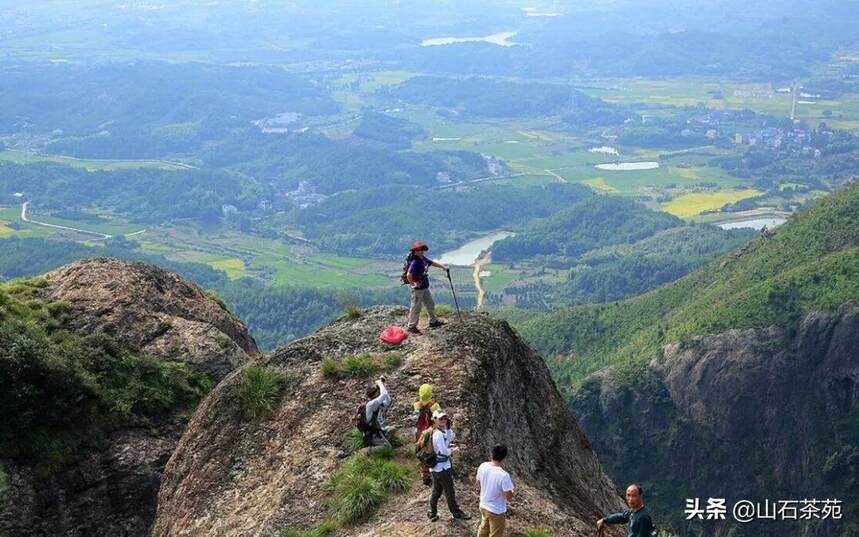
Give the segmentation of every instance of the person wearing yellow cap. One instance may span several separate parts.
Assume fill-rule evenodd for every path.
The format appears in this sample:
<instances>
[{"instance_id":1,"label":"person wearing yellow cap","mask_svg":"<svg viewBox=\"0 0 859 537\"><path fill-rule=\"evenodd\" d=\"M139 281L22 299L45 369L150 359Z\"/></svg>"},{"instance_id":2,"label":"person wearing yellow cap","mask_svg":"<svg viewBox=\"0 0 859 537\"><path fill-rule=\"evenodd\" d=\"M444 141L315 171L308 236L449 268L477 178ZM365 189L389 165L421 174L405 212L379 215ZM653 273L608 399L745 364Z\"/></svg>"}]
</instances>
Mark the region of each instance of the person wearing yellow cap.
<instances>
[{"instance_id":1,"label":"person wearing yellow cap","mask_svg":"<svg viewBox=\"0 0 859 537\"><path fill-rule=\"evenodd\" d=\"M432 413L441 410L440 406L433 398L433 389L431 384L422 384L418 391L418 397L413 404L414 410L412 414L416 421L415 430L415 443L419 442L423 432L433 425ZM432 482L429 469L423 463L419 464L424 484L430 486Z\"/></svg>"}]
</instances>

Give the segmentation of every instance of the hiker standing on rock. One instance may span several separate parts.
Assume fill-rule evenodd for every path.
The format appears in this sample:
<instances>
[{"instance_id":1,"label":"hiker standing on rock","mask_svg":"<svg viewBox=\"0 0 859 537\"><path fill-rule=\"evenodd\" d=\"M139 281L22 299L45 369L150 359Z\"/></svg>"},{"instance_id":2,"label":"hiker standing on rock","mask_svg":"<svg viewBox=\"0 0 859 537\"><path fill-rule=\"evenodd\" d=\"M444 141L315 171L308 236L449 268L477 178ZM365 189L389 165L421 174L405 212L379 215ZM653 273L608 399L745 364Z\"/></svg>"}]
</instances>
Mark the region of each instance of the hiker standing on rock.
<instances>
[{"instance_id":1,"label":"hiker standing on rock","mask_svg":"<svg viewBox=\"0 0 859 537\"><path fill-rule=\"evenodd\" d=\"M418 391L418 396L413 405L414 409L413 416L416 420L415 431L415 443L419 443L422 435L425 431L433 426L433 414L441 409L439 404L433 400L433 387L429 384L422 384ZM424 485L430 486L432 482L429 468L424 463L419 464Z\"/></svg>"},{"instance_id":2,"label":"hiker standing on rock","mask_svg":"<svg viewBox=\"0 0 859 537\"><path fill-rule=\"evenodd\" d=\"M450 511L454 518L464 520L470 520L471 516L461 510L456 501L455 494L452 468L450 456L460 448L451 446L454 436L447 414L440 410L433 413L433 417L435 425L432 437L432 444L438 463L430 469L432 480L432 490L428 518L432 521L438 520L437 509L438 501L443 493Z\"/></svg>"},{"instance_id":3,"label":"hiker standing on rock","mask_svg":"<svg viewBox=\"0 0 859 537\"><path fill-rule=\"evenodd\" d=\"M641 486L637 484L630 484L626 490L626 499L629 509L622 512L609 515L602 519L598 520L596 524L599 531L603 530L605 524L620 524L629 523L627 537L650 537L655 534L655 529L649 512L643 502L643 490Z\"/></svg>"},{"instance_id":4,"label":"hiker standing on rock","mask_svg":"<svg viewBox=\"0 0 859 537\"><path fill-rule=\"evenodd\" d=\"M429 317L429 327L434 328L445 324L435 316L435 306L429 288L428 269L433 266L449 271L448 266L431 260L424 255L429 248L425 243L417 241L412 246L404 267L406 281L411 287L411 303L408 318L408 332L415 334L421 333L417 326L422 307L426 307Z\"/></svg>"},{"instance_id":5,"label":"hiker standing on rock","mask_svg":"<svg viewBox=\"0 0 859 537\"><path fill-rule=\"evenodd\" d=\"M368 387L366 394L368 401L358 409L357 427L363 434L363 445L366 453L384 449L388 449L392 447L386 436L387 431L385 427L384 412L391 405L392 399L385 386L385 377L380 377L375 384Z\"/></svg>"},{"instance_id":6,"label":"hiker standing on rock","mask_svg":"<svg viewBox=\"0 0 859 537\"><path fill-rule=\"evenodd\" d=\"M476 479L480 489L480 501L479 508L481 516L481 520L478 530L478 537L503 537L505 531L506 521L507 502L513 499L513 484L509 473L502 468L502 462L506 457L509 451L505 445L495 445L492 450L491 460L483 463L478 467Z\"/></svg>"}]
</instances>

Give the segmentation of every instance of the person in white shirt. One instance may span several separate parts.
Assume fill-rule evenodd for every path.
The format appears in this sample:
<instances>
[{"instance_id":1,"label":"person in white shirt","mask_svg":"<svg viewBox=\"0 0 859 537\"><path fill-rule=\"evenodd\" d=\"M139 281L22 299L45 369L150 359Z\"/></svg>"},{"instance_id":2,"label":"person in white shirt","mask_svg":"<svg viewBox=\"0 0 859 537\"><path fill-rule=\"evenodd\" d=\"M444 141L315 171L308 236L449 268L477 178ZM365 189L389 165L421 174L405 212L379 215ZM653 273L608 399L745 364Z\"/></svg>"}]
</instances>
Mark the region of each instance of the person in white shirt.
<instances>
[{"instance_id":1,"label":"person in white shirt","mask_svg":"<svg viewBox=\"0 0 859 537\"><path fill-rule=\"evenodd\" d=\"M456 502L452 469L450 458L453 453L458 451L458 447L450 447L455 435L450 428L449 420L445 412L439 410L433 413L434 429L432 436L433 449L438 461L436 465L430 469L432 481L432 490L430 502L430 509L426 516L432 521L438 520L437 509L438 502L443 492L448 508L455 519L469 520L471 516L462 511Z\"/></svg>"},{"instance_id":2,"label":"person in white shirt","mask_svg":"<svg viewBox=\"0 0 859 537\"><path fill-rule=\"evenodd\" d=\"M506 458L508 451L507 447L503 445L495 445L492 450L492 460L483 463L478 467L476 479L480 489L480 502L479 507L481 515L481 521L478 530L478 537L503 537L505 531L506 521L507 503L513 499L513 484L510 474L502 468L502 461Z\"/></svg>"},{"instance_id":3,"label":"person in white shirt","mask_svg":"<svg viewBox=\"0 0 859 537\"><path fill-rule=\"evenodd\" d=\"M368 387L366 395L369 400L366 404L365 409L365 420L368 427L363 433L364 452L369 453L380 450L391 449L391 445L387 438L387 434L388 430L385 426L385 411L392 404L392 399L385 386L385 377L380 377L373 386Z\"/></svg>"}]
</instances>

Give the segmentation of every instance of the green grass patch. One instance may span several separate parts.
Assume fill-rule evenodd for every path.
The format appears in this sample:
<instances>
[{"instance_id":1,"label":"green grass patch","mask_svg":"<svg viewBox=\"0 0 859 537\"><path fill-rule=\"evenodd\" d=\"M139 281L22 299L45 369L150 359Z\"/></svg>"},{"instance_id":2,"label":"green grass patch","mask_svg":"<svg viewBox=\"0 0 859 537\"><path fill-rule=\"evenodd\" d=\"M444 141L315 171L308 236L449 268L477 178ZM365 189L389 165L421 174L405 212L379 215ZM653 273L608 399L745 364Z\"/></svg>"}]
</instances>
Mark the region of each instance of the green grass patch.
<instances>
[{"instance_id":1,"label":"green grass patch","mask_svg":"<svg viewBox=\"0 0 859 537\"><path fill-rule=\"evenodd\" d=\"M369 456L359 453L353 454L340 469L334 472L325 485L325 490L329 493L331 507L337 520L343 524L350 524L365 520L374 513L385 499L392 494L402 492L408 489L413 479L412 468L393 460L391 452L380 452Z\"/></svg>"},{"instance_id":2,"label":"green grass patch","mask_svg":"<svg viewBox=\"0 0 859 537\"><path fill-rule=\"evenodd\" d=\"M8 486L8 477L5 470L4 466L0 462L0 497L3 496Z\"/></svg>"},{"instance_id":3,"label":"green grass patch","mask_svg":"<svg viewBox=\"0 0 859 537\"><path fill-rule=\"evenodd\" d=\"M281 533L281 537L324 537L333 533L337 528L336 522L332 520L327 520L309 529L300 530L292 529L286 530Z\"/></svg>"},{"instance_id":4,"label":"green grass patch","mask_svg":"<svg viewBox=\"0 0 859 537\"><path fill-rule=\"evenodd\" d=\"M535 528L531 528L519 533L513 534L517 537L553 537L553 534L547 530L543 529Z\"/></svg>"},{"instance_id":5,"label":"green grass patch","mask_svg":"<svg viewBox=\"0 0 859 537\"><path fill-rule=\"evenodd\" d=\"M282 374L272 368L259 366L251 366L245 369L239 388L239 398L242 411L247 418L257 420L268 417L272 414L280 399L281 391L284 379Z\"/></svg>"},{"instance_id":6,"label":"green grass patch","mask_svg":"<svg viewBox=\"0 0 859 537\"><path fill-rule=\"evenodd\" d=\"M400 366L403 360L402 354L395 351L379 354L366 353L348 356L341 360L331 357L327 357L322 360L320 366L322 374L325 378L366 378L376 374L393 370Z\"/></svg>"}]
</instances>

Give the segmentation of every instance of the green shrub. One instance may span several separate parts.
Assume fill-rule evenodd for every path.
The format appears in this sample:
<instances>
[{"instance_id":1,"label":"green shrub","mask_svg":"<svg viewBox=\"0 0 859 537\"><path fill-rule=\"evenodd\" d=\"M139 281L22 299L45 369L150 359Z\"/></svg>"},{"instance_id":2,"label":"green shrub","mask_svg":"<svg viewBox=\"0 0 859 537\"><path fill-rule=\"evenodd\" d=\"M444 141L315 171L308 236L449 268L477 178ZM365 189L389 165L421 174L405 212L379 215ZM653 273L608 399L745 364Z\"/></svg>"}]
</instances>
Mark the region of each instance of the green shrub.
<instances>
[{"instance_id":1,"label":"green shrub","mask_svg":"<svg viewBox=\"0 0 859 537\"><path fill-rule=\"evenodd\" d=\"M361 309L354 305L347 305L345 309L345 313L344 314L346 319L356 319L361 317L363 313Z\"/></svg>"},{"instance_id":2,"label":"green shrub","mask_svg":"<svg viewBox=\"0 0 859 537\"><path fill-rule=\"evenodd\" d=\"M240 404L246 417L250 419L261 419L271 415L278 402L284 378L279 372L267 367L251 366L245 369L239 388L239 394Z\"/></svg>"},{"instance_id":3,"label":"green shrub","mask_svg":"<svg viewBox=\"0 0 859 537\"><path fill-rule=\"evenodd\" d=\"M334 532L337 527L336 522L331 520L327 520L312 528L304 530L286 530L280 535L283 537L324 537Z\"/></svg>"},{"instance_id":4,"label":"green shrub","mask_svg":"<svg viewBox=\"0 0 859 537\"><path fill-rule=\"evenodd\" d=\"M96 444L110 431L127 424L142 425L178 409L192 408L211 387L211 381L185 364L131 354L115 340L104 334L80 336L66 330L52 318L52 312L62 315L66 307L31 299L21 300L19 290L37 288L17 281L14 286L2 286L0 314L0 385L8 388L0 390L0 457L28 459L46 473L56 468L83 446Z\"/></svg>"},{"instance_id":5,"label":"green shrub","mask_svg":"<svg viewBox=\"0 0 859 537\"><path fill-rule=\"evenodd\" d=\"M8 480L7 475L4 468L2 464L0 464L0 497L2 497L5 492L8 485Z\"/></svg>"}]
</instances>

